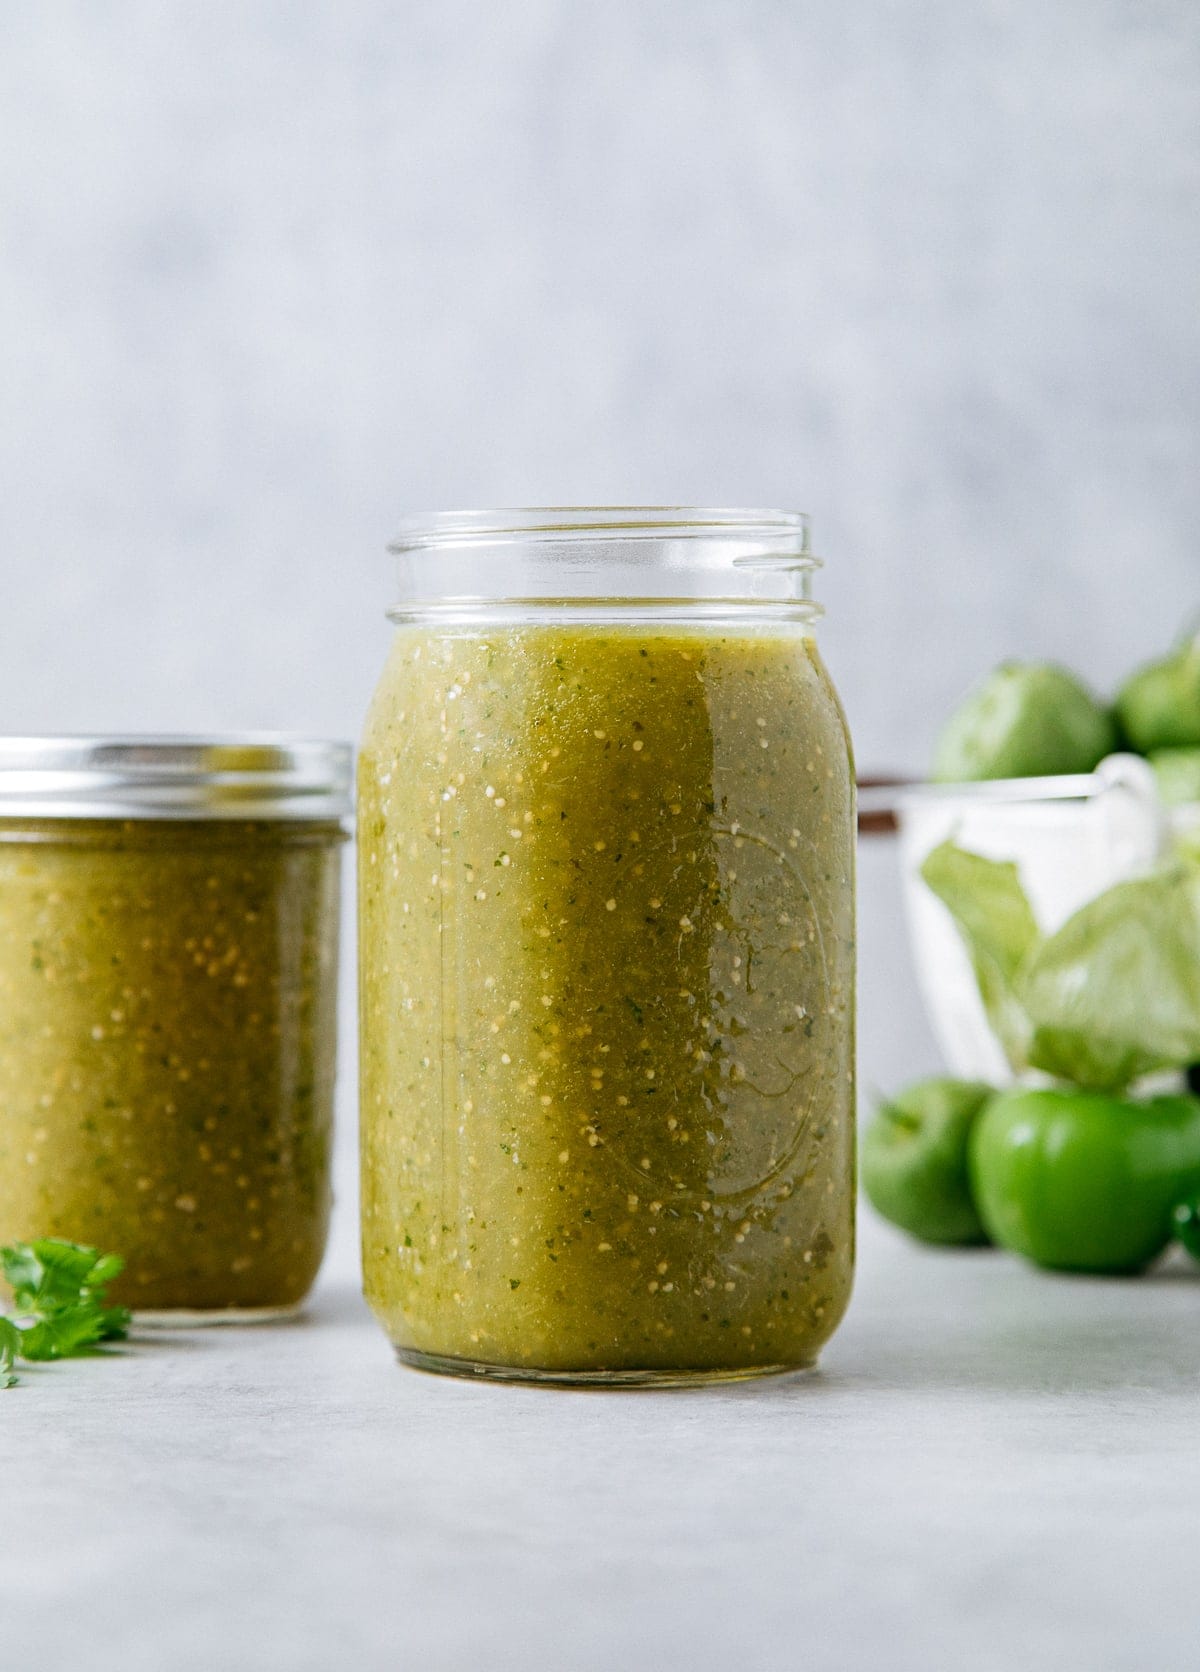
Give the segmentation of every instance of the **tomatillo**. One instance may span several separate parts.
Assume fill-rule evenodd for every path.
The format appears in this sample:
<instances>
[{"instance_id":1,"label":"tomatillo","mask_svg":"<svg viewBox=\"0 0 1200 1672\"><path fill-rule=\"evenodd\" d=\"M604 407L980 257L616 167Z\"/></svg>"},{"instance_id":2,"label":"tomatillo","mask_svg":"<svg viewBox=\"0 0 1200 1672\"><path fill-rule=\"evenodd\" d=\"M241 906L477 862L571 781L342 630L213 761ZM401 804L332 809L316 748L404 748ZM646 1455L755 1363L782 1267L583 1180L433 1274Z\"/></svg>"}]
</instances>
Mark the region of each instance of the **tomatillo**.
<instances>
[{"instance_id":1,"label":"tomatillo","mask_svg":"<svg viewBox=\"0 0 1200 1672\"><path fill-rule=\"evenodd\" d=\"M1200 747L1200 635L1167 657L1139 669L1125 683L1116 698L1115 709L1122 732L1136 750L1148 754L1162 749Z\"/></svg>"},{"instance_id":2,"label":"tomatillo","mask_svg":"<svg viewBox=\"0 0 1200 1672\"><path fill-rule=\"evenodd\" d=\"M1200 746L1167 748L1155 751L1148 757L1155 774L1159 794L1165 806L1176 807L1200 801Z\"/></svg>"},{"instance_id":3,"label":"tomatillo","mask_svg":"<svg viewBox=\"0 0 1200 1672\"><path fill-rule=\"evenodd\" d=\"M1070 672L1054 664L1004 662L971 691L947 722L937 742L932 775L936 780L948 782L1089 772L1118 745L1116 729L1110 714Z\"/></svg>"},{"instance_id":4,"label":"tomatillo","mask_svg":"<svg viewBox=\"0 0 1200 1672\"><path fill-rule=\"evenodd\" d=\"M1143 1268L1161 1253L1175 1234L1172 1212L1178 1202L1200 1191L1200 1098L1185 1095L1157 1097L1140 1102L1100 1093L1056 1088L1008 1091L995 1097L982 1112L970 1138L970 1176L977 1209L993 1241L1047 1268L1084 1272L1129 1273Z\"/></svg>"},{"instance_id":5,"label":"tomatillo","mask_svg":"<svg viewBox=\"0 0 1200 1672\"><path fill-rule=\"evenodd\" d=\"M1180 1243L1193 1258L1200 1261L1200 1196L1194 1196L1176 1205L1173 1214L1173 1226L1174 1232Z\"/></svg>"},{"instance_id":6,"label":"tomatillo","mask_svg":"<svg viewBox=\"0 0 1200 1672\"><path fill-rule=\"evenodd\" d=\"M972 1199L968 1175L968 1140L972 1124L995 1089L983 1083L939 1077L919 1082L881 1106L864 1136L861 1154L862 1183L869 1200L882 1216L922 1241L938 1244L980 1244L989 1241Z\"/></svg>"}]
</instances>

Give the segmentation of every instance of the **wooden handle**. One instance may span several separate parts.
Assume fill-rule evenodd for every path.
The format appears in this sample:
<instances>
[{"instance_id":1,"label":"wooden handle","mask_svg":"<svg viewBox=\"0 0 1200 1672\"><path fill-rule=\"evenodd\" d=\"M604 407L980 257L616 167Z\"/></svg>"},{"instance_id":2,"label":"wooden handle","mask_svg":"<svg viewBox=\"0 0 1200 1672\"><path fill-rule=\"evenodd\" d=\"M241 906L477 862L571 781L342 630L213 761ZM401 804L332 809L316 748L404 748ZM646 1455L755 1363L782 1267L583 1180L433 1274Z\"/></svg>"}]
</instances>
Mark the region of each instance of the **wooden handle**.
<instances>
[{"instance_id":1,"label":"wooden handle","mask_svg":"<svg viewBox=\"0 0 1200 1672\"><path fill-rule=\"evenodd\" d=\"M882 836L894 834L899 826L894 799L886 792L914 783L912 778L877 775L858 778L859 795L858 830L859 836Z\"/></svg>"}]
</instances>

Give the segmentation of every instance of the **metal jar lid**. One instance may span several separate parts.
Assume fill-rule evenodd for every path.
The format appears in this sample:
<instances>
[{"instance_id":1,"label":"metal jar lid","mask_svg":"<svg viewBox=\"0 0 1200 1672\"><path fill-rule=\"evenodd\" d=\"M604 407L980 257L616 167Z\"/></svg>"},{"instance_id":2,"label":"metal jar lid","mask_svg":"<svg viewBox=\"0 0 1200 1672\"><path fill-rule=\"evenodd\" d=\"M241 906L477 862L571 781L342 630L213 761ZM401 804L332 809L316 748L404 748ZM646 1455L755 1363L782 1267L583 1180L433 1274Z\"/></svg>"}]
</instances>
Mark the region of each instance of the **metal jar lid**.
<instances>
[{"instance_id":1,"label":"metal jar lid","mask_svg":"<svg viewBox=\"0 0 1200 1672\"><path fill-rule=\"evenodd\" d=\"M120 736L0 737L0 817L143 820L242 820L347 821L352 809L353 752L350 744L269 734L235 734L214 737Z\"/></svg>"}]
</instances>

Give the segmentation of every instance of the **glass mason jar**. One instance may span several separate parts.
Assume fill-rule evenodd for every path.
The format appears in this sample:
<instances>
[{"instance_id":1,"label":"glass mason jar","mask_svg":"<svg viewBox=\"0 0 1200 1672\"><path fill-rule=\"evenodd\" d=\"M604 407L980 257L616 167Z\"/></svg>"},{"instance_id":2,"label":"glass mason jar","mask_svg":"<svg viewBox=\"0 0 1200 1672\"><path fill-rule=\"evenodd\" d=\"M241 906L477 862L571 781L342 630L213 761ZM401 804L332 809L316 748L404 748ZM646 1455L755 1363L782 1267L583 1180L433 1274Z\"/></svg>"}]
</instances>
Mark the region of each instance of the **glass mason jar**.
<instances>
[{"instance_id":1,"label":"glass mason jar","mask_svg":"<svg viewBox=\"0 0 1200 1672\"><path fill-rule=\"evenodd\" d=\"M394 645L367 719L359 766L361 1065L364 1265L367 1296L404 1361L429 1370L570 1383L682 1383L809 1367L846 1308L854 1258L854 788L845 720L814 643L807 520L796 513L620 508L449 514L411 523L397 542L401 580Z\"/></svg>"},{"instance_id":2,"label":"glass mason jar","mask_svg":"<svg viewBox=\"0 0 1200 1672\"><path fill-rule=\"evenodd\" d=\"M173 1322L259 1319L292 1310L308 1292L323 1255L329 1212L341 846L349 812L350 746L245 736L219 739L0 738L0 1244L56 1235L118 1253L127 1263L111 1293L143 1316Z\"/></svg>"}]
</instances>

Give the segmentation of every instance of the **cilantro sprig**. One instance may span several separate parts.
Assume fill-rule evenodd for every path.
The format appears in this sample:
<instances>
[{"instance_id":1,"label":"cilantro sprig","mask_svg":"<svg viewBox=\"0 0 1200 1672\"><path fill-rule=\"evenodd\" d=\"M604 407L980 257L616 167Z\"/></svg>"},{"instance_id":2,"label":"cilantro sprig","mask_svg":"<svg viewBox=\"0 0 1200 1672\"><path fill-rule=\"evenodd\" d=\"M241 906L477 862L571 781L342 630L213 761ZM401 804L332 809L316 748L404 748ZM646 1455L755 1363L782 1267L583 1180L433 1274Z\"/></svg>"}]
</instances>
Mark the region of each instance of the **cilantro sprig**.
<instances>
[{"instance_id":1,"label":"cilantro sprig","mask_svg":"<svg viewBox=\"0 0 1200 1672\"><path fill-rule=\"evenodd\" d=\"M118 1256L56 1238L0 1248L0 1273L12 1292L12 1312L0 1315L0 1389L15 1385L14 1364L19 1359L37 1363L86 1354L102 1343L125 1338L131 1317L128 1308L106 1304L106 1288L120 1273L125 1262Z\"/></svg>"}]
</instances>

